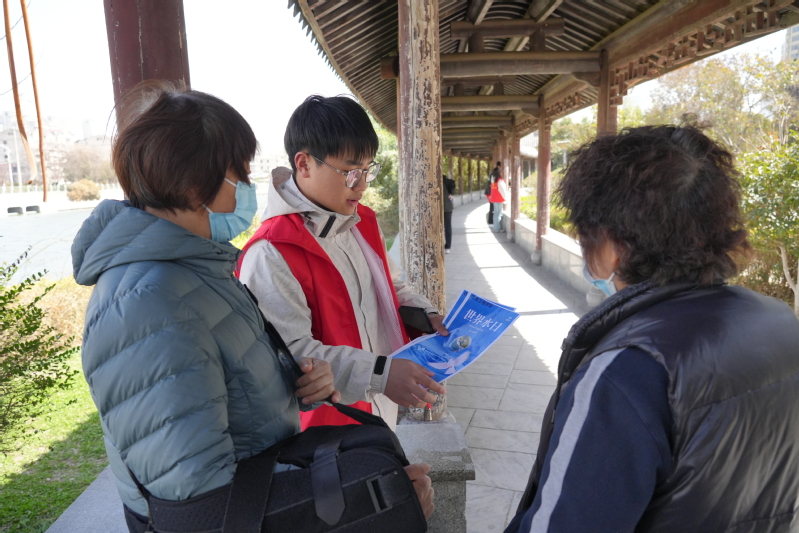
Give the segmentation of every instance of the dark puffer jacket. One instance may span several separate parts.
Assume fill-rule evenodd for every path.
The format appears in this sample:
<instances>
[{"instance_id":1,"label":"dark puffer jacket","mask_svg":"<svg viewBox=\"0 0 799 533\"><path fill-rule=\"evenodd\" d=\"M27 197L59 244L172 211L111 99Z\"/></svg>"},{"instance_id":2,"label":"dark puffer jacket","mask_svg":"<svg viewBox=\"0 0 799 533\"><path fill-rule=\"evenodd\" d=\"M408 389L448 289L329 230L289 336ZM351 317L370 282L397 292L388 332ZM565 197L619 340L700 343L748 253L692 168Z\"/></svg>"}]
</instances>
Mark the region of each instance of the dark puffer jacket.
<instances>
[{"instance_id":1,"label":"dark puffer jacket","mask_svg":"<svg viewBox=\"0 0 799 533\"><path fill-rule=\"evenodd\" d=\"M576 372L600 354L631 346L649 354L667 370L669 380L668 399L673 421L671 432L673 470L658 486L635 531L650 533L671 532L783 532L799 530L799 445L799 321L786 304L739 287L723 285L701 289L682 284L653 289L644 284L629 287L609 299L575 325L565 343L559 369L558 388L545 414L536 467L521 505L531 504L549 447L559 390Z\"/></svg>"},{"instance_id":2,"label":"dark puffer jacket","mask_svg":"<svg viewBox=\"0 0 799 533\"><path fill-rule=\"evenodd\" d=\"M84 372L101 418L107 452L123 503L139 514L147 515L146 504L125 469L126 464L153 495L166 500L184 500L230 483L238 462L299 431L298 403L293 395L293 377L276 356L256 305L232 274L239 251L227 243L212 242L123 202L104 201L94 210L77 235L72 250L75 279L82 285L96 285L87 310L82 357Z\"/></svg>"}]
</instances>

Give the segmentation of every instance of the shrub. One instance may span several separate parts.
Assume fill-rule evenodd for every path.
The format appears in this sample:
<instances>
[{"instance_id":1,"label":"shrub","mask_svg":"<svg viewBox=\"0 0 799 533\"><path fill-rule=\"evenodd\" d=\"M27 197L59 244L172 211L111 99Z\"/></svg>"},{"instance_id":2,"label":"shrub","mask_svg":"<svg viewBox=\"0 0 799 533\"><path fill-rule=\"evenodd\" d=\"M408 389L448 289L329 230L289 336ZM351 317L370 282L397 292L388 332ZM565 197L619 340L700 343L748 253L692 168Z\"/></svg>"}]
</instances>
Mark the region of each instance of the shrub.
<instances>
[{"instance_id":1,"label":"shrub","mask_svg":"<svg viewBox=\"0 0 799 533\"><path fill-rule=\"evenodd\" d=\"M37 305L54 286L46 287L40 294L25 304L24 297L43 279L43 273L28 277L18 285L10 285L11 279L18 270L21 262L27 256L27 252L14 262L0 266L0 451L6 452L8 444L15 436L15 429L18 423L36 414L40 406L48 397L53 389L64 389L68 387L77 371L69 368L68 359L77 352L78 347L71 347L74 338L66 338L44 322L47 312Z\"/></svg>"},{"instance_id":2,"label":"shrub","mask_svg":"<svg viewBox=\"0 0 799 533\"><path fill-rule=\"evenodd\" d=\"M75 201L100 200L100 190L96 183L87 179L83 179L70 185L67 190L67 196L70 201Z\"/></svg>"},{"instance_id":3,"label":"shrub","mask_svg":"<svg viewBox=\"0 0 799 533\"><path fill-rule=\"evenodd\" d=\"M570 236L575 237L572 234L573 226L568 220L568 214L565 208L561 207L553 196L550 205L550 228ZM520 209L523 214L534 220L537 218L537 196L532 194L521 198L521 205Z\"/></svg>"}]
</instances>

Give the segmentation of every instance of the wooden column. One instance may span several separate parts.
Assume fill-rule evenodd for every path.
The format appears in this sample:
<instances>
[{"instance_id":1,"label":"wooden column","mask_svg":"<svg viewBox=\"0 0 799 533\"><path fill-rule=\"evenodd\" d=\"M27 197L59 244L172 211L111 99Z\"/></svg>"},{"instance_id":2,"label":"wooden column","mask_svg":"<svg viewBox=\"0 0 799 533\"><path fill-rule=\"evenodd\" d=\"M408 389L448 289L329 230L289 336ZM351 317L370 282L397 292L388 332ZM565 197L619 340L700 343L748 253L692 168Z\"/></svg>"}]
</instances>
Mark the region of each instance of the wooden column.
<instances>
[{"instance_id":1,"label":"wooden column","mask_svg":"<svg viewBox=\"0 0 799 533\"><path fill-rule=\"evenodd\" d=\"M399 28L399 54L404 60L400 61L401 149L399 156L400 177L399 199L405 254L403 265L409 285L413 290L426 296L441 311L445 311L445 288L443 207L441 187L441 121L439 53L440 49L438 0L398 0Z\"/></svg>"},{"instance_id":2,"label":"wooden column","mask_svg":"<svg viewBox=\"0 0 799 533\"><path fill-rule=\"evenodd\" d=\"M510 186L511 169L510 158L510 140L508 136L503 136L501 144L501 150L502 172L503 178L505 179L506 185Z\"/></svg>"},{"instance_id":3,"label":"wooden column","mask_svg":"<svg viewBox=\"0 0 799 533\"><path fill-rule=\"evenodd\" d=\"M613 74L610 69L607 50L602 50L600 57L601 70L600 71L600 82L598 92L597 136L611 134L615 134L617 130L617 107L613 104L610 90L613 83Z\"/></svg>"},{"instance_id":4,"label":"wooden column","mask_svg":"<svg viewBox=\"0 0 799 533\"><path fill-rule=\"evenodd\" d=\"M189 87L190 81L186 34L182 0L104 0L104 4L115 101L119 105L120 98L142 80L155 79L182 81Z\"/></svg>"},{"instance_id":5,"label":"wooden column","mask_svg":"<svg viewBox=\"0 0 799 533\"><path fill-rule=\"evenodd\" d=\"M461 195L463 194L462 170L462 159L459 153L459 157L457 159L457 182L458 194Z\"/></svg>"},{"instance_id":6,"label":"wooden column","mask_svg":"<svg viewBox=\"0 0 799 533\"><path fill-rule=\"evenodd\" d=\"M447 156L448 162L448 166L447 164L448 169L447 174L449 179L452 180L453 178L453 156L451 151L448 151Z\"/></svg>"},{"instance_id":7,"label":"wooden column","mask_svg":"<svg viewBox=\"0 0 799 533\"><path fill-rule=\"evenodd\" d=\"M542 263L542 238L548 231L550 220L550 174L551 168L550 159L551 155L550 138L550 126L544 105L544 95L540 95L538 125L539 138L538 143L537 177L536 249L532 259L537 265Z\"/></svg>"},{"instance_id":8,"label":"wooden column","mask_svg":"<svg viewBox=\"0 0 799 533\"><path fill-rule=\"evenodd\" d=\"M467 158L468 170L468 192L470 195L473 189L473 173L472 169L473 163L473 159L470 157Z\"/></svg>"},{"instance_id":9,"label":"wooden column","mask_svg":"<svg viewBox=\"0 0 799 533\"><path fill-rule=\"evenodd\" d=\"M510 179L512 199L511 200L511 220L509 238L513 236L513 232L515 228L515 221L520 217L520 198L521 176L520 136L514 127L511 146L511 181Z\"/></svg>"}]
</instances>

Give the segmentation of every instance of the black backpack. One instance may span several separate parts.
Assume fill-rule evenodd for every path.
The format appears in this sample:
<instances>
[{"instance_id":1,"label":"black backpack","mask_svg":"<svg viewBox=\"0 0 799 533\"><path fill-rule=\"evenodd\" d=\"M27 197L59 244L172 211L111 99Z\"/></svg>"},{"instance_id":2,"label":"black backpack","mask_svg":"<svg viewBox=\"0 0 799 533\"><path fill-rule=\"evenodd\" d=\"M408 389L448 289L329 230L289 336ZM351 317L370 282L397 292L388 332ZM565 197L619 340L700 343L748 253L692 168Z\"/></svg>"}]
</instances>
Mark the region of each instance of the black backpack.
<instances>
[{"instance_id":1,"label":"black backpack","mask_svg":"<svg viewBox=\"0 0 799 533\"><path fill-rule=\"evenodd\" d=\"M427 531L427 524L413 485L403 470L409 463L395 433L378 417L346 405L332 404L340 412L362 424L354 425L313 427L277 443L257 456L239 462L232 484L180 502L154 498L129 470L131 476L148 503L149 517L140 517L125 507L126 519L131 532L180 533L257 533L261 532L346 533L422 533ZM277 331L264 317L265 328L277 347L278 357L300 377L302 372ZM297 468L275 473L273 469L278 460Z\"/></svg>"}]
</instances>

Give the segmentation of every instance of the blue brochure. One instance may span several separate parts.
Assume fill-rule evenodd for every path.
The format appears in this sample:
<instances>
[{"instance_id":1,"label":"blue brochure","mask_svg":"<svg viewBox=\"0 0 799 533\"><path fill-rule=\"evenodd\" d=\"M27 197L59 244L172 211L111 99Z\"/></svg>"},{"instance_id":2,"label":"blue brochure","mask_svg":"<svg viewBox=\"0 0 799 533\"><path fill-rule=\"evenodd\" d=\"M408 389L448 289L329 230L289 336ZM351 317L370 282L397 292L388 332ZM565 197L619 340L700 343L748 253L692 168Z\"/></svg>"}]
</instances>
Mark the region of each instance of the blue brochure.
<instances>
[{"instance_id":1,"label":"blue brochure","mask_svg":"<svg viewBox=\"0 0 799 533\"><path fill-rule=\"evenodd\" d=\"M440 382L458 373L479 358L507 329L519 316L514 309L482 298L464 289L445 319L444 324L450 332L449 336L442 336L438 334L427 335L414 340L393 354L394 358L407 359L417 363L434 373L433 380Z\"/></svg>"}]
</instances>

